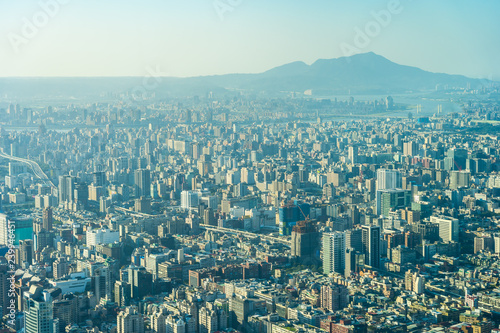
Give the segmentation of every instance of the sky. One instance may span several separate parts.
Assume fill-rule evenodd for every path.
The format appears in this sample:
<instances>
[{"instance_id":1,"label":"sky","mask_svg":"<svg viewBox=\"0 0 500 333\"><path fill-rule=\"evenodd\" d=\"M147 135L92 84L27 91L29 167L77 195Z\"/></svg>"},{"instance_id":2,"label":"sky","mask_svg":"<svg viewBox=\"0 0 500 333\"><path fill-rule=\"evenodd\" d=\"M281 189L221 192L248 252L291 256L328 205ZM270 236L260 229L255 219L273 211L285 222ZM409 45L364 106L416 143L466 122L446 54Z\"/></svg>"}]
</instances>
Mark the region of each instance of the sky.
<instances>
[{"instance_id":1,"label":"sky","mask_svg":"<svg viewBox=\"0 0 500 333\"><path fill-rule=\"evenodd\" d=\"M183 77L232 73L258 73L294 61L303 61L309 65L317 60L348 56L355 53L375 52L397 63L421 68L429 71L500 80L500 19L500 0L471 1L455 0L341 0L181 0L119 0L0 0L0 77L77 76L143 76L154 75Z\"/></svg>"}]
</instances>

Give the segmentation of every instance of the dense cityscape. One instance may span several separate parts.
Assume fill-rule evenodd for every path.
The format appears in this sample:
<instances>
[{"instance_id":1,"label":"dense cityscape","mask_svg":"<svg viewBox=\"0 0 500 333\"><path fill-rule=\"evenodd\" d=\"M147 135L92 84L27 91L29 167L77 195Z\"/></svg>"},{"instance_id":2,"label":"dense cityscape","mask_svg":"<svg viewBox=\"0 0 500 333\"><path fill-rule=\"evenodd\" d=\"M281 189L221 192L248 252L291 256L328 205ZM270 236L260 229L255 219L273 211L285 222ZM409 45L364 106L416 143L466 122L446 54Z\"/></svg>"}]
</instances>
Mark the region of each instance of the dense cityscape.
<instances>
[{"instance_id":1,"label":"dense cityscape","mask_svg":"<svg viewBox=\"0 0 500 333\"><path fill-rule=\"evenodd\" d=\"M0 333L500 333L500 19L500 1L412 0L331 1L241 0L116 0L96 1L44 0L28 1L0 0Z\"/></svg>"},{"instance_id":2,"label":"dense cityscape","mask_svg":"<svg viewBox=\"0 0 500 333\"><path fill-rule=\"evenodd\" d=\"M458 111L444 111L441 104L425 111L421 105L397 104L391 96L370 100L301 97L259 98L244 95L225 97L211 93L201 97L157 101L144 99L137 103L107 102L53 106L10 104L0 110L2 129L0 134L2 190L0 289L3 332L191 332L202 333L227 332L496 332L500 321L500 205L500 151L497 122L500 117L498 87L492 84L473 91L469 88L437 90L429 95L440 104L444 95L458 106Z\"/></svg>"}]
</instances>

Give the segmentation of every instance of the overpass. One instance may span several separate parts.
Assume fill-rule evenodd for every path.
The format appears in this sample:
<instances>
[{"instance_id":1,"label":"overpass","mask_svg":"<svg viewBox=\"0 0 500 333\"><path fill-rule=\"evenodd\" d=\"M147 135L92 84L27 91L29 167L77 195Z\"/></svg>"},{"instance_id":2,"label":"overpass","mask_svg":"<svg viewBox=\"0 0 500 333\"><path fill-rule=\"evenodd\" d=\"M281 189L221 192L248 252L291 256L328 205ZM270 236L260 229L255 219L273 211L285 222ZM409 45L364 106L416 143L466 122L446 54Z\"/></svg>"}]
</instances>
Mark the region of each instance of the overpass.
<instances>
[{"instance_id":1,"label":"overpass","mask_svg":"<svg viewBox=\"0 0 500 333\"><path fill-rule=\"evenodd\" d=\"M13 156L3 153L5 152L0 152L0 157L6 158L10 160L16 161L22 163L28 164L35 176L53 188L57 188L56 187L46 174L43 171L40 167L37 162L31 160Z\"/></svg>"},{"instance_id":2,"label":"overpass","mask_svg":"<svg viewBox=\"0 0 500 333\"><path fill-rule=\"evenodd\" d=\"M278 242L288 246L291 246L291 242L283 238L281 238L254 233L236 229L232 229L228 228L213 226L212 225L200 224L200 229L209 230L211 231L224 233L229 234L236 234L243 235L248 237L265 239L274 242Z\"/></svg>"},{"instance_id":3,"label":"overpass","mask_svg":"<svg viewBox=\"0 0 500 333\"><path fill-rule=\"evenodd\" d=\"M203 224L199 224L199 228L203 230L211 231L228 234L245 235L243 236L254 238L260 237L261 239L265 239L270 241L275 242L281 243L288 246L291 246L291 242L283 238L281 238L259 234L254 233L242 230L226 228ZM128 215L144 217L166 217L163 215L152 215L144 213L137 212L133 210L122 207L114 207L115 210L123 213Z\"/></svg>"}]
</instances>

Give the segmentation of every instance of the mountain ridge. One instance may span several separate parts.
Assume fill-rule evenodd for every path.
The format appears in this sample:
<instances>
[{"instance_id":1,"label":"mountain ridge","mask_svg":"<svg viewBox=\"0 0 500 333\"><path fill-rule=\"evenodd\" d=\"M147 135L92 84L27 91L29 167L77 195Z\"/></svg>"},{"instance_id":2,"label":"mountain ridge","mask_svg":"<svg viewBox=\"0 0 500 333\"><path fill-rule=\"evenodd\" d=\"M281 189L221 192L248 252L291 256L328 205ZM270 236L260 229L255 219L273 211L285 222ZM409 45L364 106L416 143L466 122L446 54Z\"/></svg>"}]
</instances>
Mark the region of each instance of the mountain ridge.
<instances>
[{"instance_id":1,"label":"mountain ridge","mask_svg":"<svg viewBox=\"0 0 500 333\"><path fill-rule=\"evenodd\" d=\"M179 78L181 77L157 77L158 84L152 89L148 88L146 92L154 92L158 97L169 96L183 96L204 94L212 91L219 92L240 90L256 93L278 94L285 92L301 93L311 91L320 94L371 94L416 92L435 90L436 86L449 87L475 87L484 84L484 80L474 79L459 75L429 72L416 67L401 65L373 52L368 52L345 57L326 59L318 59L309 65L302 61L296 61L272 68L261 73L239 73ZM53 96L83 96L109 94L125 94L135 89L145 89L142 77L125 76L123 77L64 77L0 78L0 94L18 96L39 94Z\"/></svg>"}]
</instances>

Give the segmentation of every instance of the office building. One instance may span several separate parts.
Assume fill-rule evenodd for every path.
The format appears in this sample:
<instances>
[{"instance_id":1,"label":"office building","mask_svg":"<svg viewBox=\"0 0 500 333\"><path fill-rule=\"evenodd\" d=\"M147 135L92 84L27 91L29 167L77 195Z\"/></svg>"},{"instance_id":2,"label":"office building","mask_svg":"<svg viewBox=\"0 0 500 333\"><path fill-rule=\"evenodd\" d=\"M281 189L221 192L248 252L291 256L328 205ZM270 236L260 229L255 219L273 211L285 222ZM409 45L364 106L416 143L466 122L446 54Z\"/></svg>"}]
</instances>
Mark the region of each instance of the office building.
<instances>
[{"instance_id":1,"label":"office building","mask_svg":"<svg viewBox=\"0 0 500 333\"><path fill-rule=\"evenodd\" d=\"M362 232L363 252L365 255L365 264L372 267L379 268L380 266L380 255L381 257L380 248L380 238L381 232L379 226L369 225L370 226L364 225L362 228Z\"/></svg>"},{"instance_id":2,"label":"office building","mask_svg":"<svg viewBox=\"0 0 500 333\"><path fill-rule=\"evenodd\" d=\"M402 177L399 171L395 170L387 169L378 169L377 172L377 179L376 190L381 190L401 188L402 186Z\"/></svg>"},{"instance_id":3,"label":"office building","mask_svg":"<svg viewBox=\"0 0 500 333\"><path fill-rule=\"evenodd\" d=\"M447 242L459 242L459 221L458 219L446 216L431 216L430 221L439 225L439 237L442 241Z\"/></svg>"},{"instance_id":4,"label":"office building","mask_svg":"<svg viewBox=\"0 0 500 333\"><path fill-rule=\"evenodd\" d=\"M31 286L29 290L23 294L25 318L25 333L55 333L53 330L53 323L54 319L53 314L53 304L51 295L40 287L36 286Z\"/></svg>"},{"instance_id":5,"label":"office building","mask_svg":"<svg viewBox=\"0 0 500 333\"><path fill-rule=\"evenodd\" d=\"M350 248L354 249L354 251L362 252L363 250L362 234L362 230L360 229L352 229L345 231L346 239L346 249Z\"/></svg>"},{"instance_id":6,"label":"office building","mask_svg":"<svg viewBox=\"0 0 500 333\"><path fill-rule=\"evenodd\" d=\"M48 231L52 230L53 218L53 214L51 206L46 208L43 209L42 217L43 215L42 222L42 228Z\"/></svg>"},{"instance_id":7,"label":"office building","mask_svg":"<svg viewBox=\"0 0 500 333\"><path fill-rule=\"evenodd\" d=\"M138 198L142 196L149 196L150 194L151 183L150 174L150 170L146 169L139 169L134 171L134 194L136 198Z\"/></svg>"},{"instance_id":8,"label":"office building","mask_svg":"<svg viewBox=\"0 0 500 333\"><path fill-rule=\"evenodd\" d=\"M392 210L404 209L411 206L411 191L407 190L399 189L386 189L384 190L377 190L377 214L382 215L387 217Z\"/></svg>"},{"instance_id":9,"label":"office building","mask_svg":"<svg viewBox=\"0 0 500 333\"><path fill-rule=\"evenodd\" d=\"M182 191L181 194L181 207L185 209L197 208L199 205L199 193L195 191Z\"/></svg>"}]
</instances>

